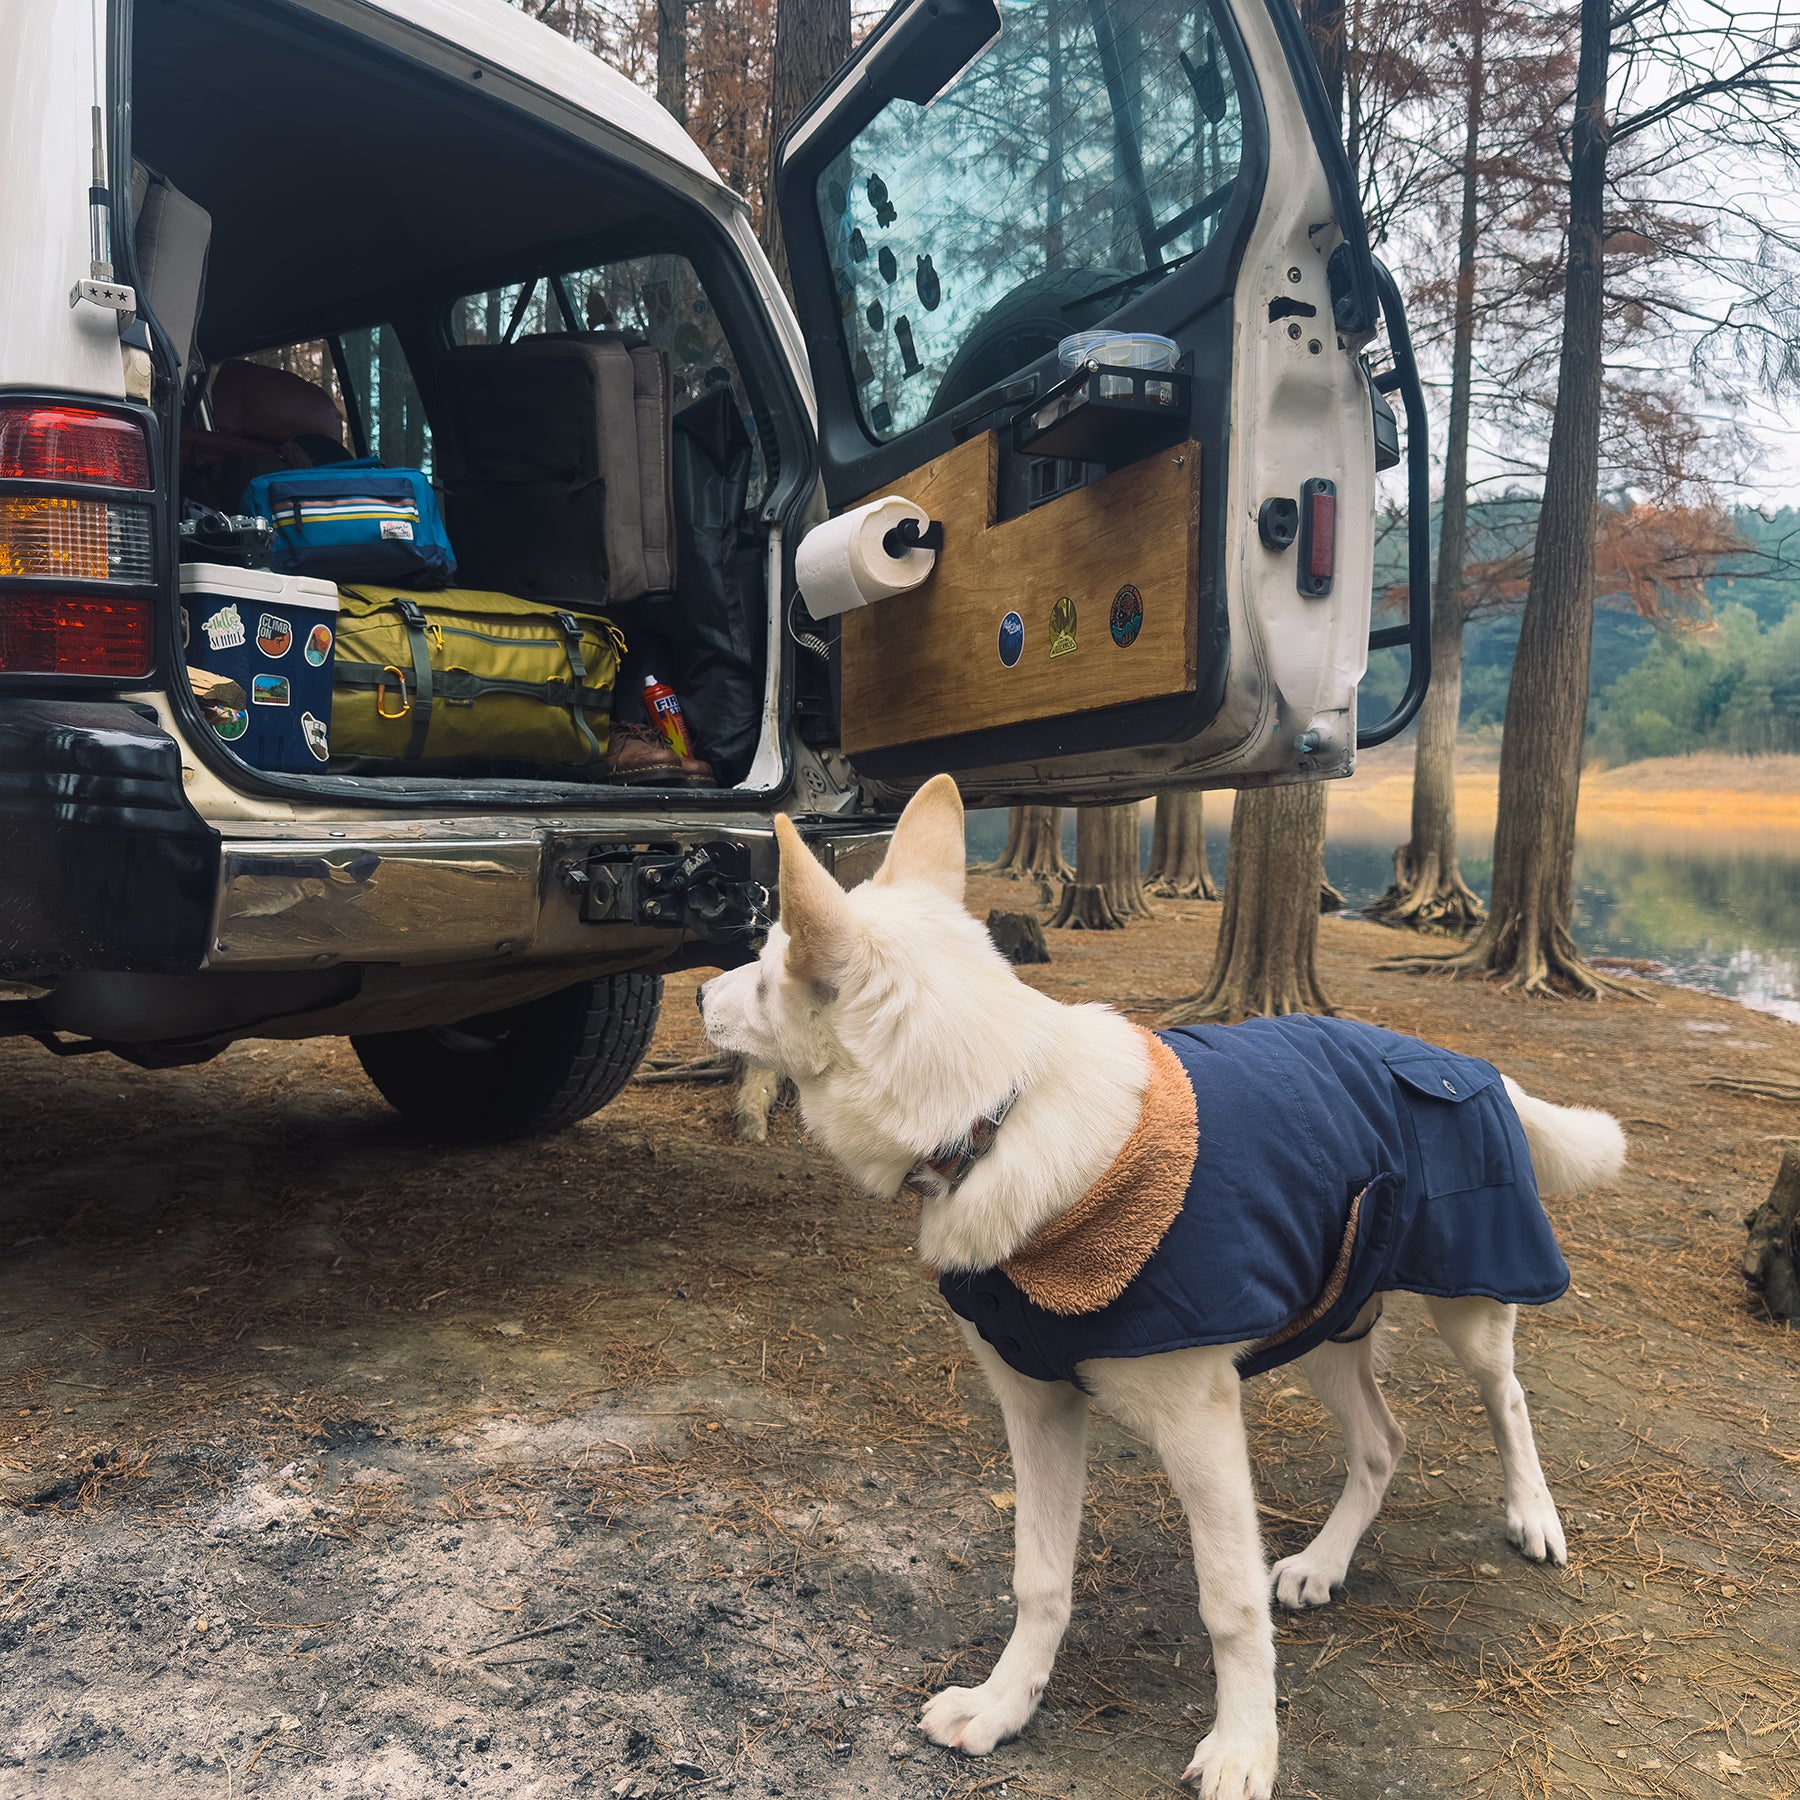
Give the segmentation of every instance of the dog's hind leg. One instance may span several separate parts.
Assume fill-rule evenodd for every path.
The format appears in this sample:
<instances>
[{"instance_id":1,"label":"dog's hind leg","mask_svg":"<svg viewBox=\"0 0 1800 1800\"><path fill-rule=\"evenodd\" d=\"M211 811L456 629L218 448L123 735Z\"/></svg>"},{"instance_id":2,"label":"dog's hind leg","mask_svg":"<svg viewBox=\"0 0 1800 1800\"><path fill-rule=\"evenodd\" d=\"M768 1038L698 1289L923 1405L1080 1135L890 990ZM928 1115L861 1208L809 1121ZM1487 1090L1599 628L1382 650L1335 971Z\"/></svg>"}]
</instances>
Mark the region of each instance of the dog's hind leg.
<instances>
[{"instance_id":1,"label":"dog's hind leg","mask_svg":"<svg viewBox=\"0 0 1800 1800\"><path fill-rule=\"evenodd\" d=\"M1344 1583L1356 1546L1377 1515L1406 1438L1385 1402L1375 1376L1372 1331L1349 1343L1323 1343L1303 1357L1300 1363L1316 1395L1331 1413L1344 1437L1348 1470L1345 1486L1325 1525L1303 1551L1275 1563L1272 1572L1276 1600L1293 1610L1324 1605Z\"/></svg>"},{"instance_id":2,"label":"dog's hind leg","mask_svg":"<svg viewBox=\"0 0 1800 1800\"><path fill-rule=\"evenodd\" d=\"M981 1756L1022 1729L1038 1705L1070 1616L1073 1576L1085 1480L1088 1398L1071 1384L1031 1380L1013 1370L965 1323L965 1335L1003 1409L1015 1478L1015 1537L1014 1588L1017 1612L1012 1636L989 1678L977 1688L947 1687L931 1699L921 1712L920 1727L934 1742Z\"/></svg>"},{"instance_id":3,"label":"dog's hind leg","mask_svg":"<svg viewBox=\"0 0 1800 1800\"><path fill-rule=\"evenodd\" d=\"M1484 1298L1426 1299L1434 1324L1458 1361L1474 1379L1487 1413L1502 1465L1508 1538L1529 1560L1565 1565L1567 1558L1563 1529L1541 1469L1522 1388L1514 1371L1513 1339L1517 1308Z\"/></svg>"},{"instance_id":4,"label":"dog's hind leg","mask_svg":"<svg viewBox=\"0 0 1800 1800\"><path fill-rule=\"evenodd\" d=\"M1258 1524L1233 1346L1086 1363L1098 1403L1154 1446L1187 1515L1194 1549L1202 1620L1211 1640L1217 1680L1214 1727L1198 1746L1182 1778L1197 1785L1203 1800L1269 1800L1278 1763L1274 1641L1267 1572Z\"/></svg>"}]
</instances>

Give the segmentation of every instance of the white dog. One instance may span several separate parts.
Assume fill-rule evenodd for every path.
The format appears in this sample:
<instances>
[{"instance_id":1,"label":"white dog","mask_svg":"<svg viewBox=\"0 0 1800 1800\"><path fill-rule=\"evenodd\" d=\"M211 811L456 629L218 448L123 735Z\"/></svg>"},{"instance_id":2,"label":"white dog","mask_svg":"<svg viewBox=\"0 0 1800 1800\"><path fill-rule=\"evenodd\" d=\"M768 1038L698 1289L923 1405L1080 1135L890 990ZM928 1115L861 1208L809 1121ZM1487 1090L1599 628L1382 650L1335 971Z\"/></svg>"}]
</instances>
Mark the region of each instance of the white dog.
<instances>
[{"instance_id":1,"label":"white dog","mask_svg":"<svg viewBox=\"0 0 1800 1800\"><path fill-rule=\"evenodd\" d=\"M880 873L846 895L779 817L781 910L759 961L705 983L699 997L708 1037L794 1080L808 1129L873 1196L920 1195L919 1253L942 1283L1004 1414L1016 1476L1015 1631L987 1681L933 1696L919 1722L932 1741L979 1756L1020 1731L1037 1708L1068 1620L1083 1490L1089 1396L1155 1448L1190 1518L1201 1606L1216 1663L1216 1720L1184 1773L1209 1800L1265 1800L1277 1769L1276 1683L1270 1596L1240 1409L1240 1371L1297 1358L1347 1440L1349 1480L1317 1538L1273 1569L1274 1597L1290 1608L1326 1604L1378 1509L1405 1439L1377 1387L1369 1335L1384 1287L1424 1290L1435 1326L1478 1386L1501 1458L1508 1537L1532 1561L1566 1562L1564 1533L1541 1471L1513 1358L1514 1300L1552 1298L1567 1278L1530 1181L1557 1192L1609 1181L1623 1167L1625 1138L1612 1117L1535 1101L1483 1064L1360 1025L1301 1019L1154 1038L1106 1007L1061 1005L1024 985L965 908L965 823L955 784L940 775L907 806Z\"/></svg>"}]
</instances>

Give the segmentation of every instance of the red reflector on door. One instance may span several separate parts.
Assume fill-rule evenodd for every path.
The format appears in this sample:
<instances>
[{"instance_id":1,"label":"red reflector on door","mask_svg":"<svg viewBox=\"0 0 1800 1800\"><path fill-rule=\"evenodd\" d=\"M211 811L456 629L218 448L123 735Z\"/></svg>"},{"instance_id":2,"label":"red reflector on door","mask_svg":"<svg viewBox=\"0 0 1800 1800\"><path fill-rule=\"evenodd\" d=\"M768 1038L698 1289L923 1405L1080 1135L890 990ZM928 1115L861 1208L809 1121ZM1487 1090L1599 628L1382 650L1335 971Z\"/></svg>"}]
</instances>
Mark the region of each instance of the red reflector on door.
<instances>
[{"instance_id":1,"label":"red reflector on door","mask_svg":"<svg viewBox=\"0 0 1800 1800\"><path fill-rule=\"evenodd\" d=\"M139 489L151 486L148 447L141 424L130 418L83 407L15 403L0 405L0 478L71 482Z\"/></svg>"},{"instance_id":2,"label":"red reflector on door","mask_svg":"<svg viewBox=\"0 0 1800 1800\"><path fill-rule=\"evenodd\" d=\"M152 606L149 598L109 597L0 591L0 673L131 678L147 675L152 668Z\"/></svg>"},{"instance_id":3,"label":"red reflector on door","mask_svg":"<svg viewBox=\"0 0 1800 1800\"><path fill-rule=\"evenodd\" d=\"M1314 581L1329 581L1334 574L1335 558L1335 494L1315 492L1308 497L1310 510L1307 573Z\"/></svg>"}]
</instances>

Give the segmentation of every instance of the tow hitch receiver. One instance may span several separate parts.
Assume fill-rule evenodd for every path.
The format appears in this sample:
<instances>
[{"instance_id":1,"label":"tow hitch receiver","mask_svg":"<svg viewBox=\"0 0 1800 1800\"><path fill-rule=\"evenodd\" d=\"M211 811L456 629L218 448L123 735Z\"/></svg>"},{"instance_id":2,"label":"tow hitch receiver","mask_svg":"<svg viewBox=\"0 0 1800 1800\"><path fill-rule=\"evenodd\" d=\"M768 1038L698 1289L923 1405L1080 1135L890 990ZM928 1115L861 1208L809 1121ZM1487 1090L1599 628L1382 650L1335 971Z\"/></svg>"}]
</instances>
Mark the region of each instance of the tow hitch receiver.
<instances>
[{"instance_id":1,"label":"tow hitch receiver","mask_svg":"<svg viewBox=\"0 0 1800 1800\"><path fill-rule=\"evenodd\" d=\"M768 889L752 878L749 847L727 839L697 845L683 852L659 852L633 848L596 850L584 867L569 870L571 882L582 890L582 917L585 922L619 922L684 929L707 943L734 943L763 933L770 922Z\"/></svg>"}]
</instances>

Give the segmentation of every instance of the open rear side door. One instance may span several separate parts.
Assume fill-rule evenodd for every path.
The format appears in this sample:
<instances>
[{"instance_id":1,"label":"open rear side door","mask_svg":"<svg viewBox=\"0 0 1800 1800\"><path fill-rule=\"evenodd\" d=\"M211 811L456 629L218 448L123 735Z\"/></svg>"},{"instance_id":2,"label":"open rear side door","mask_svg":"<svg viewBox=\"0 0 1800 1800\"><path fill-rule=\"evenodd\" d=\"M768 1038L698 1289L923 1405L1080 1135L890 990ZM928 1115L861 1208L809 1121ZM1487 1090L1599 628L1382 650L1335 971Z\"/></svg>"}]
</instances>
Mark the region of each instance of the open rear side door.
<instances>
[{"instance_id":1,"label":"open rear side door","mask_svg":"<svg viewBox=\"0 0 1800 1800\"><path fill-rule=\"evenodd\" d=\"M942 529L932 572L919 586L832 617L842 746L865 778L903 788L947 769L981 800L1098 799L1169 785L1224 786L1348 773L1357 739L1355 692L1368 652L1377 460L1394 460L1393 419L1363 356L1395 294L1371 259L1351 176L1290 0L902 0L793 128L780 151L777 198L818 396L822 475L834 514L898 494ZM1171 371L1061 363L1061 340L1097 328L1172 338L1180 359ZM1429 602L1416 583L1407 635L1416 659L1406 702L1363 742L1401 729L1423 693ZM1426 449L1415 374L1407 396L1409 452L1421 477Z\"/></svg>"}]
</instances>

